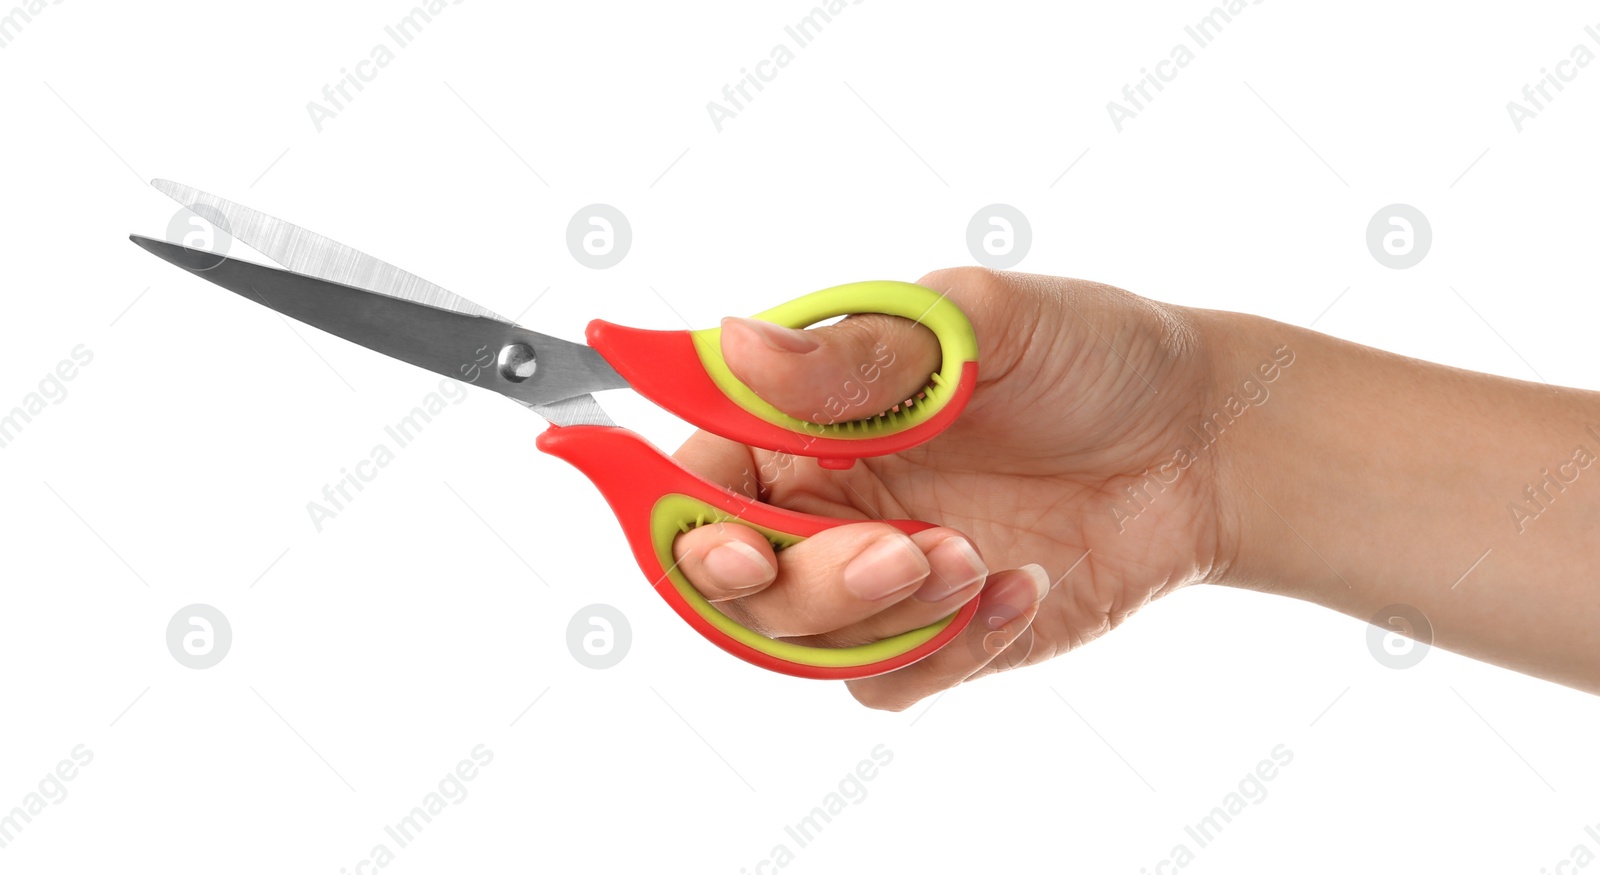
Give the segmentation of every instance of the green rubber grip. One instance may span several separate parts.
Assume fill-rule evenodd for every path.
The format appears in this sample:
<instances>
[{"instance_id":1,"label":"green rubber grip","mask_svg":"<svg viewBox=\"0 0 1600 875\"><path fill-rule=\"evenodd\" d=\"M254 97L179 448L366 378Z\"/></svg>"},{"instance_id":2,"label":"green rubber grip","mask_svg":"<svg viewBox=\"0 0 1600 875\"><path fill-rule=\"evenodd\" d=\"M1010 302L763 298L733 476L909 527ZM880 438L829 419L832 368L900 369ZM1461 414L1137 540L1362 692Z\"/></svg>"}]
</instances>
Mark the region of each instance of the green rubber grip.
<instances>
[{"instance_id":1,"label":"green rubber grip","mask_svg":"<svg viewBox=\"0 0 1600 875\"><path fill-rule=\"evenodd\" d=\"M964 313L944 295L916 284L894 281L867 281L845 284L814 292L757 314L753 318L792 328L805 328L823 320L845 315L875 313L903 317L930 328L940 344L942 360L938 371L929 376L923 396L917 403L842 421L809 421L793 417L769 404L733 374L722 357L720 327L689 332L703 366L714 384L741 408L768 423L793 432L834 439L871 440L910 431L931 421L956 399L968 364L978 360L977 340L971 324Z\"/></svg>"}]
</instances>

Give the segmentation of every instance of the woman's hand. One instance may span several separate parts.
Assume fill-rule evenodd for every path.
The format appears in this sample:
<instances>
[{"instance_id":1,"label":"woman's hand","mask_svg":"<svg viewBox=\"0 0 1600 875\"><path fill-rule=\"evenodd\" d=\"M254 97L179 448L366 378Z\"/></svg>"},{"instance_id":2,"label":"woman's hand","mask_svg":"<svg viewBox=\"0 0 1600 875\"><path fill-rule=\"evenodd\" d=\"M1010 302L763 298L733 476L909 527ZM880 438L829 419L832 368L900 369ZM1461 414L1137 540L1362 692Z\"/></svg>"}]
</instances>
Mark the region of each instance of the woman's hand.
<instances>
[{"instance_id":1,"label":"woman's hand","mask_svg":"<svg viewBox=\"0 0 1600 875\"><path fill-rule=\"evenodd\" d=\"M1204 449L1193 433L1217 400L1211 352L1193 313L1085 281L961 268L931 273L918 283L948 295L971 319L979 342L979 383L965 413L939 438L897 455L862 460L846 472L821 469L814 460L758 450L700 431L679 450L676 458L711 481L779 506L862 522L825 531L777 555L758 532L733 523L701 527L677 538L674 556L692 584L736 620L764 634L825 646L857 645L925 625L980 597L980 611L963 635L920 663L848 686L868 706L897 710L970 678L1043 660L1095 639L1157 596L1213 575L1227 562L1225 527L1219 524L1216 461ZM927 328L897 317L865 315L804 332L736 318L725 321L721 348L732 371L776 407L805 420L821 413L837 422L872 415L916 394L940 362L937 341ZM912 517L939 526L909 537L877 519Z\"/></svg>"}]
</instances>

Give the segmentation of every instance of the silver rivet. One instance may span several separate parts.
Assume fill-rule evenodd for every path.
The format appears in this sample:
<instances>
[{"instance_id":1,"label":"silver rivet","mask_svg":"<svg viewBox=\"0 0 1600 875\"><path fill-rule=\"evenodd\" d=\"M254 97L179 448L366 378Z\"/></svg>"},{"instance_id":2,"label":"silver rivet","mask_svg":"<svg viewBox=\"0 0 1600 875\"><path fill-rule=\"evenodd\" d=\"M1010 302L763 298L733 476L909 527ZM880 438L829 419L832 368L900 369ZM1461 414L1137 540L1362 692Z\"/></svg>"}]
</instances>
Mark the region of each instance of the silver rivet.
<instances>
[{"instance_id":1,"label":"silver rivet","mask_svg":"<svg viewBox=\"0 0 1600 875\"><path fill-rule=\"evenodd\" d=\"M536 362L534 350L525 343L518 342L508 344L501 349L498 358L499 371L503 378L512 382L522 382L533 376L536 370Z\"/></svg>"}]
</instances>

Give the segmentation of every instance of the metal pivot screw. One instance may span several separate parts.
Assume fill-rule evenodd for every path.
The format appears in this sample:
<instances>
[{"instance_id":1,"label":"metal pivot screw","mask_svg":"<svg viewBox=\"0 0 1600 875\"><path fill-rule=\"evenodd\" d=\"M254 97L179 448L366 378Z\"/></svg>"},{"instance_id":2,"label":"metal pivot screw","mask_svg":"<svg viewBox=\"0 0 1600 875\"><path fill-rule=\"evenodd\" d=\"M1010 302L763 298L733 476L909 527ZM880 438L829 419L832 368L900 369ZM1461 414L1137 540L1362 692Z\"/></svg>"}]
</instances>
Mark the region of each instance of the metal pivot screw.
<instances>
[{"instance_id":1,"label":"metal pivot screw","mask_svg":"<svg viewBox=\"0 0 1600 875\"><path fill-rule=\"evenodd\" d=\"M527 343L515 342L506 345L500 350L497 361L501 376L510 382L521 383L534 375L537 365L534 351Z\"/></svg>"}]
</instances>

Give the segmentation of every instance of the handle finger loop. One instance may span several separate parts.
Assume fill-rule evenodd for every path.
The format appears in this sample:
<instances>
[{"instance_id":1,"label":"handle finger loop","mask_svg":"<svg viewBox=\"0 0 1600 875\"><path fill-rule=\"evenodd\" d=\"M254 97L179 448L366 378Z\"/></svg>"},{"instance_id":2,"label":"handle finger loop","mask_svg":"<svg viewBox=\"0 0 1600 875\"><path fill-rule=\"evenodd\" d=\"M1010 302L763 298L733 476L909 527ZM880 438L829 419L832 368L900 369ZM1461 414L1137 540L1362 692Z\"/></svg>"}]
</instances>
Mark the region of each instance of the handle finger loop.
<instances>
[{"instance_id":1,"label":"handle finger loop","mask_svg":"<svg viewBox=\"0 0 1600 875\"><path fill-rule=\"evenodd\" d=\"M834 410L820 411L809 420L793 417L771 405L730 372L721 354L721 328L693 332L694 343L709 376L719 389L743 409L774 426L817 438L848 441L865 441L909 432L933 420L950 404L966 398L958 389L977 362L977 339L965 314L944 295L916 284L891 281L866 281L824 289L756 314L754 318L793 328L805 328L833 317L874 313L908 318L931 329L940 344L941 367L930 375L920 396L869 416L845 418L852 406L841 401ZM880 360L862 364L868 368L887 366L893 359L893 350L883 350Z\"/></svg>"}]
</instances>

